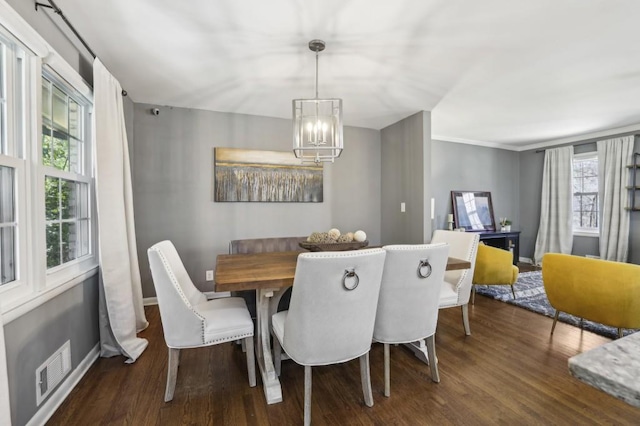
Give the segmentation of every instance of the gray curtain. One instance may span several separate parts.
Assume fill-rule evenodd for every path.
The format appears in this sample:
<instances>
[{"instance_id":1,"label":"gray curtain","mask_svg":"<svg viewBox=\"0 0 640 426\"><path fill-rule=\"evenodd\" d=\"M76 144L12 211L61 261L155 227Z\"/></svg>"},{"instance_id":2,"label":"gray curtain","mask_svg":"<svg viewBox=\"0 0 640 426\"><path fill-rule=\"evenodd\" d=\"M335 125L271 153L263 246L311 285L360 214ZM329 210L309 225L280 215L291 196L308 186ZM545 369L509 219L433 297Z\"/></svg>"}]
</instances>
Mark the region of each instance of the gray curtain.
<instances>
[{"instance_id":1,"label":"gray curtain","mask_svg":"<svg viewBox=\"0 0 640 426\"><path fill-rule=\"evenodd\" d=\"M626 208L629 204L629 192L626 187L629 183L629 170L627 166L632 164L634 143L633 136L627 136L597 142L599 191L600 222L599 227L600 237L599 246L601 259L626 262L628 258L630 213Z\"/></svg>"},{"instance_id":2,"label":"gray curtain","mask_svg":"<svg viewBox=\"0 0 640 426\"><path fill-rule=\"evenodd\" d=\"M541 204L540 223L535 246L534 258L535 264L540 264L545 253L549 252L571 254L573 241L572 222L573 211L572 207L573 195L572 175L573 169L573 146L545 150Z\"/></svg>"}]
</instances>

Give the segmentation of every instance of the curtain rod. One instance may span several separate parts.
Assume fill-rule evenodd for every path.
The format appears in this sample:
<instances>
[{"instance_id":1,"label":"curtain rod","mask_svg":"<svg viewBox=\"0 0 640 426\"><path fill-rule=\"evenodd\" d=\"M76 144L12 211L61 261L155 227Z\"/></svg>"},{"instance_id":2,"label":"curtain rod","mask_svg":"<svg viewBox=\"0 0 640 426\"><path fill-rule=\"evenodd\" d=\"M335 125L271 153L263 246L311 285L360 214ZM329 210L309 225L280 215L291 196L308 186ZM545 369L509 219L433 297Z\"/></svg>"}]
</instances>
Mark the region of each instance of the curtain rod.
<instances>
[{"instance_id":1,"label":"curtain rod","mask_svg":"<svg viewBox=\"0 0 640 426\"><path fill-rule=\"evenodd\" d=\"M38 11L38 6L46 8L52 9L54 13L58 14L65 23L94 59L96 58L96 55L86 42L81 36L63 13L61 9L57 6L53 0L47 0L50 4L39 3L38 1L35 1L35 10ZM122 96L127 96L127 92L123 88L122 92Z\"/></svg>"},{"instance_id":2,"label":"curtain rod","mask_svg":"<svg viewBox=\"0 0 640 426\"><path fill-rule=\"evenodd\" d=\"M567 145L571 145L574 147L586 145L591 144L598 141L612 138L632 135L637 136L637 131L628 132L606 136L591 138L576 144L565 144ZM539 149L534 152L539 153L545 152L547 148L543 149ZM563 144L558 144L561 145Z\"/></svg>"}]
</instances>

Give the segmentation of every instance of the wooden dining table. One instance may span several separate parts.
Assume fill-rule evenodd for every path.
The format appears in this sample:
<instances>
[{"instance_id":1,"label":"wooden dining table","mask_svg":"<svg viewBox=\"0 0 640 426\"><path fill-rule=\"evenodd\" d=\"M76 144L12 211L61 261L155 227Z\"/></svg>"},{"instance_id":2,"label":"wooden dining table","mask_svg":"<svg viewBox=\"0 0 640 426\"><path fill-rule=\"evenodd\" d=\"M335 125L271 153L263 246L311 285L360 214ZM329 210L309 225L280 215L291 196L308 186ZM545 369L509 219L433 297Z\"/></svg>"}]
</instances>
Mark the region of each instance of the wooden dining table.
<instances>
[{"instance_id":1,"label":"wooden dining table","mask_svg":"<svg viewBox=\"0 0 640 426\"><path fill-rule=\"evenodd\" d=\"M270 318L277 310L278 304L285 290L293 285L298 255L305 252L295 251L271 252L249 254L218 255L216 260L215 277L215 292L256 290L256 313L257 325L255 350L256 356L262 379L265 397L268 404L282 402L282 392L280 383L275 370L271 353ZM447 264L446 271L467 269L471 267L470 262L460 259L449 257Z\"/></svg>"}]
</instances>

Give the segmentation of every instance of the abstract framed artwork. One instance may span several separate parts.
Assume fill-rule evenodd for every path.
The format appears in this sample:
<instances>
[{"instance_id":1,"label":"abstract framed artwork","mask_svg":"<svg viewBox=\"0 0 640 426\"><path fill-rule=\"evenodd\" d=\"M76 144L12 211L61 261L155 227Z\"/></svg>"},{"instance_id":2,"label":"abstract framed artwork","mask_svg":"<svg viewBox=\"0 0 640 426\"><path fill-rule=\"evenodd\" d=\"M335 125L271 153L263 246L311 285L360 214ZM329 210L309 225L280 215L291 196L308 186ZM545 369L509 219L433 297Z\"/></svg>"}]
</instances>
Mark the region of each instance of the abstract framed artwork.
<instances>
[{"instance_id":1,"label":"abstract framed artwork","mask_svg":"<svg viewBox=\"0 0 640 426\"><path fill-rule=\"evenodd\" d=\"M301 164L292 152L252 150L231 148L214 148L214 201L219 202L323 202L323 165L309 164Z\"/></svg>"}]
</instances>

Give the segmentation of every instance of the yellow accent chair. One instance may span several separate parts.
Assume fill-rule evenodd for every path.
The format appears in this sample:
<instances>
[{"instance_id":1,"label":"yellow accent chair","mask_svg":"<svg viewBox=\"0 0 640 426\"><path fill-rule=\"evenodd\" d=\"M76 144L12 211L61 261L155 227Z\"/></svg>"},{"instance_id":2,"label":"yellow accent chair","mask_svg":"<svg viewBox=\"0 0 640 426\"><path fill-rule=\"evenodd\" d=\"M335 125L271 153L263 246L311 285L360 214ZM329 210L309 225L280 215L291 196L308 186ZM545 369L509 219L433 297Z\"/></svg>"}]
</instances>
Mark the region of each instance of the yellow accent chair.
<instances>
[{"instance_id":1,"label":"yellow accent chair","mask_svg":"<svg viewBox=\"0 0 640 426\"><path fill-rule=\"evenodd\" d=\"M618 336L623 337L622 328L635 329L640 328L640 265L554 253L548 253L543 256L542 265L543 284L550 304L556 311L551 333L553 334L560 311L588 320L618 328Z\"/></svg>"},{"instance_id":2,"label":"yellow accent chair","mask_svg":"<svg viewBox=\"0 0 640 426\"><path fill-rule=\"evenodd\" d=\"M473 285L472 304L475 300L476 285L510 285L514 299L516 298L513 286L517 280L519 272L519 268L513 264L513 252L479 243L476 259L476 265L472 281Z\"/></svg>"}]
</instances>

